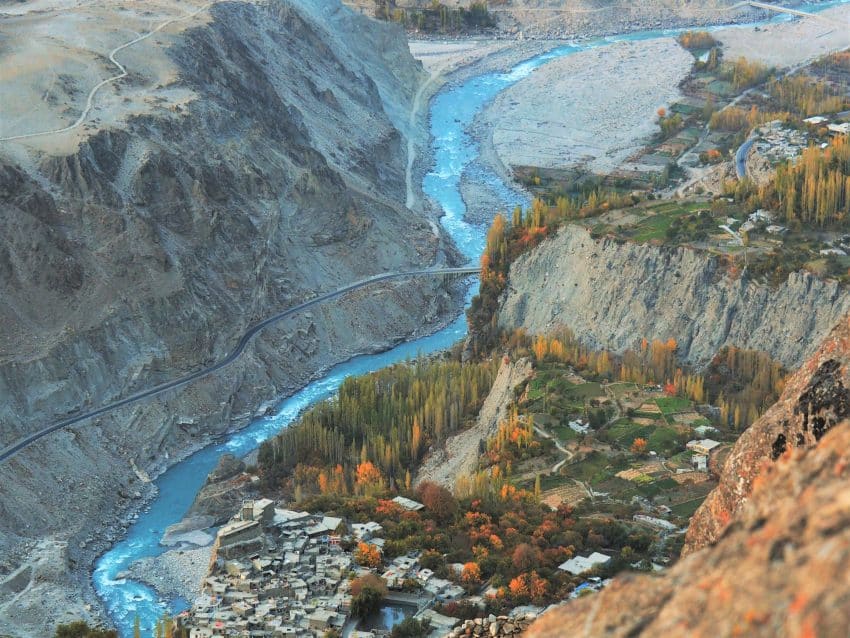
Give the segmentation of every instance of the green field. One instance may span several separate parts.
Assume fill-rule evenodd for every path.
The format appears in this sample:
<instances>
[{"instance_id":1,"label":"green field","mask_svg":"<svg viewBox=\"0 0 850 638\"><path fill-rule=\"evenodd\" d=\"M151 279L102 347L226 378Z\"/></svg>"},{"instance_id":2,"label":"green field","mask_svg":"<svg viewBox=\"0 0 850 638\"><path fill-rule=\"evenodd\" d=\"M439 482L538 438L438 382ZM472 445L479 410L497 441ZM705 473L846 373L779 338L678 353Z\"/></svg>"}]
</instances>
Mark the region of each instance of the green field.
<instances>
[{"instance_id":1,"label":"green field","mask_svg":"<svg viewBox=\"0 0 850 638\"><path fill-rule=\"evenodd\" d=\"M665 238L667 231L672 223L672 216L668 215L659 215L654 217L650 218L639 224L632 239L639 243L642 243L654 240L661 240Z\"/></svg>"},{"instance_id":2,"label":"green field","mask_svg":"<svg viewBox=\"0 0 850 638\"><path fill-rule=\"evenodd\" d=\"M655 403L661 411L664 416L678 412L687 412L693 409L689 400L681 397L663 397L655 399Z\"/></svg>"},{"instance_id":3,"label":"green field","mask_svg":"<svg viewBox=\"0 0 850 638\"><path fill-rule=\"evenodd\" d=\"M609 439L623 447L628 448L632 445L633 441L637 438L649 439L656 427L651 425L640 425L627 420L620 420L610 426L606 431Z\"/></svg>"},{"instance_id":4,"label":"green field","mask_svg":"<svg viewBox=\"0 0 850 638\"><path fill-rule=\"evenodd\" d=\"M660 426L655 428L647 440L649 449L667 455L681 448L678 431L672 428L665 426Z\"/></svg>"},{"instance_id":5,"label":"green field","mask_svg":"<svg viewBox=\"0 0 850 638\"><path fill-rule=\"evenodd\" d=\"M678 489L678 484L670 478L663 478L659 480L649 483L636 483L635 487L638 493L647 498L653 498L662 493L668 491Z\"/></svg>"},{"instance_id":6,"label":"green field","mask_svg":"<svg viewBox=\"0 0 850 638\"><path fill-rule=\"evenodd\" d=\"M659 408L665 416L671 414L679 412L688 411L692 409L692 405L689 400L681 397L663 397L655 400L655 401Z\"/></svg>"},{"instance_id":7,"label":"green field","mask_svg":"<svg viewBox=\"0 0 850 638\"><path fill-rule=\"evenodd\" d=\"M564 425L559 425L554 427L550 428L551 432L563 443L573 440L577 439L579 435L569 427Z\"/></svg>"},{"instance_id":8,"label":"green field","mask_svg":"<svg viewBox=\"0 0 850 638\"><path fill-rule=\"evenodd\" d=\"M583 411L587 402L591 399L605 397L599 383L593 382L574 384L567 380L568 369L564 366L559 364L547 364L538 368L535 378L529 383L526 402L524 406L525 411L570 416Z\"/></svg>"},{"instance_id":9,"label":"green field","mask_svg":"<svg viewBox=\"0 0 850 638\"><path fill-rule=\"evenodd\" d=\"M599 383L593 382L590 382L578 385L570 385L567 392L567 396L571 398L588 399L603 396L604 394Z\"/></svg>"},{"instance_id":10,"label":"green field","mask_svg":"<svg viewBox=\"0 0 850 638\"><path fill-rule=\"evenodd\" d=\"M593 484L597 484L610 479L618 472L628 467L628 462L622 457L611 459L598 452L593 452L580 461L569 463L562 468L563 475Z\"/></svg>"},{"instance_id":11,"label":"green field","mask_svg":"<svg viewBox=\"0 0 850 638\"><path fill-rule=\"evenodd\" d=\"M691 460L694 453L689 450L685 450L670 457L669 463L681 466L690 466L692 462Z\"/></svg>"},{"instance_id":12,"label":"green field","mask_svg":"<svg viewBox=\"0 0 850 638\"><path fill-rule=\"evenodd\" d=\"M640 425L627 420L621 420L607 428L606 433L608 440L626 449L630 448L636 438L644 438L647 442L649 450L668 455L681 448L679 431L666 425Z\"/></svg>"},{"instance_id":13,"label":"green field","mask_svg":"<svg viewBox=\"0 0 850 638\"><path fill-rule=\"evenodd\" d=\"M714 80L707 85L707 90L712 93L719 96L730 96L734 94L734 90L731 83L721 80Z\"/></svg>"},{"instance_id":14,"label":"green field","mask_svg":"<svg viewBox=\"0 0 850 638\"><path fill-rule=\"evenodd\" d=\"M667 232L674 220L680 217L706 208L706 204L702 202L688 202L684 203L669 201L646 208L646 217L634 225L627 233L636 242L645 242L655 240L666 240Z\"/></svg>"},{"instance_id":15,"label":"green field","mask_svg":"<svg viewBox=\"0 0 850 638\"><path fill-rule=\"evenodd\" d=\"M671 509L674 515L684 518L690 518L699 506L705 499L704 496L671 506Z\"/></svg>"},{"instance_id":16,"label":"green field","mask_svg":"<svg viewBox=\"0 0 850 638\"><path fill-rule=\"evenodd\" d=\"M613 393L615 397L619 399L626 395L626 394L634 392L638 389L638 385L633 383L613 383L608 386Z\"/></svg>"}]
</instances>

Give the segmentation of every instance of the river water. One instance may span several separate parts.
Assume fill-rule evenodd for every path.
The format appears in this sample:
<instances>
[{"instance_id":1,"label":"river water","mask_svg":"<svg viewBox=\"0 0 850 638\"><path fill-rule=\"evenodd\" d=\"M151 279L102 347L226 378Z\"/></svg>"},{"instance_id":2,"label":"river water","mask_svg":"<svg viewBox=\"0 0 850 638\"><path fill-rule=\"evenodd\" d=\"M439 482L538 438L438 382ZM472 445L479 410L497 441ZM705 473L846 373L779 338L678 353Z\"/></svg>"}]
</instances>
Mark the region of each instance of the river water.
<instances>
[{"instance_id":1,"label":"river water","mask_svg":"<svg viewBox=\"0 0 850 638\"><path fill-rule=\"evenodd\" d=\"M127 536L97 561L93 575L94 584L122 638L132 637L134 617L140 616L143 636L150 636L155 622L167 612L173 615L187 607L183 600L162 600L150 587L118 576L136 560L161 554L166 549L158 544L165 529L180 520L222 454L246 455L282 428L293 422L301 411L319 401L333 395L346 377L367 373L424 354L445 350L464 337L466 330L465 317L460 316L444 329L430 336L406 342L383 353L356 357L331 369L327 374L280 403L274 415L258 419L223 442L204 448L171 468L157 479L158 496L129 529ZM599 39L579 44L562 46L518 64L508 72L480 75L461 84L449 85L432 100L430 107L430 125L434 143L434 168L423 179L424 192L441 206L445 214L441 223L470 262L476 262L484 247L486 227L468 224L464 219L466 210L460 194L460 179L463 172L478 156L477 144L465 133L476 114L501 91L523 78L548 61L586 49L605 46L621 40L644 40L674 34L675 31L649 31ZM496 175L476 167L476 176L486 181L502 198L505 210L528 203L524 195L514 190ZM477 287L472 286L467 296L467 303ZM837 5L849 0L840 0L821 7Z\"/></svg>"}]
</instances>

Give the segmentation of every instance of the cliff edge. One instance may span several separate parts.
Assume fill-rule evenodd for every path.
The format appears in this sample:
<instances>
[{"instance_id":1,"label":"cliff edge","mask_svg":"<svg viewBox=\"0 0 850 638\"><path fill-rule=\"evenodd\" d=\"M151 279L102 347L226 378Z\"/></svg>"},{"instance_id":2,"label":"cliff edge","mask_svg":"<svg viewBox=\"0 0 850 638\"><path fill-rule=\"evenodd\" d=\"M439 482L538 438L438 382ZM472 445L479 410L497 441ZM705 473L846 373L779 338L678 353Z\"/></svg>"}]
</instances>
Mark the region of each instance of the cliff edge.
<instances>
[{"instance_id":1,"label":"cliff edge","mask_svg":"<svg viewBox=\"0 0 850 638\"><path fill-rule=\"evenodd\" d=\"M766 352L792 370L801 365L850 308L850 294L833 281L825 281L805 272L792 273L784 283L774 288L748 277L731 277L720 260L696 249L630 243L607 238L595 239L583 226L569 225L511 264L507 288L498 315L503 328L523 328L533 333L544 333L561 324L569 326L580 340L593 347L619 351L638 347L641 339L676 339L681 360L699 366L707 364L718 350L727 345Z\"/></svg>"},{"instance_id":2,"label":"cliff edge","mask_svg":"<svg viewBox=\"0 0 850 638\"><path fill-rule=\"evenodd\" d=\"M668 571L658 576L622 575L600 593L571 602L544 614L526 633L531 638L553 638L567 635L623 637L669 635L706 636L844 636L850 621L850 582L846 579L850 563L850 493L846 488L850 473L850 393L847 389L850 355L850 320L845 318L801 369L790 378L781 399L740 438L726 464L721 483L691 521L686 556Z\"/></svg>"}]
</instances>

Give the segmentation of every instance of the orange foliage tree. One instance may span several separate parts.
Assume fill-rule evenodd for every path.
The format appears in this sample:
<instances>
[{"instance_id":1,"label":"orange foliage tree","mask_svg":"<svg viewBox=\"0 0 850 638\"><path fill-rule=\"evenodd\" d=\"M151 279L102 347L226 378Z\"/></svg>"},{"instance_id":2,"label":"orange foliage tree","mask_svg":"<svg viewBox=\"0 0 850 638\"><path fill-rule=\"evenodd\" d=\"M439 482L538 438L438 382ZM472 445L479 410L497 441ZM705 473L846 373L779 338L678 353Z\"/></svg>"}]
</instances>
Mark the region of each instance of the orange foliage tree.
<instances>
[{"instance_id":1,"label":"orange foliage tree","mask_svg":"<svg viewBox=\"0 0 850 638\"><path fill-rule=\"evenodd\" d=\"M380 551L377 546L361 541L358 544L354 554L355 559L359 565L367 567L376 568L380 566L382 562Z\"/></svg>"},{"instance_id":2,"label":"orange foliage tree","mask_svg":"<svg viewBox=\"0 0 850 638\"><path fill-rule=\"evenodd\" d=\"M417 492L420 499L425 506L438 520L443 522L451 520L454 516L458 509L458 505L457 501L450 491L438 484L427 481L420 484Z\"/></svg>"},{"instance_id":3,"label":"orange foliage tree","mask_svg":"<svg viewBox=\"0 0 850 638\"><path fill-rule=\"evenodd\" d=\"M464 564L461 576L461 583L468 585L474 585L480 583L481 579L481 571L479 565L474 562L468 562Z\"/></svg>"},{"instance_id":4,"label":"orange foliage tree","mask_svg":"<svg viewBox=\"0 0 850 638\"><path fill-rule=\"evenodd\" d=\"M380 471L371 461L365 461L357 465L356 472L355 484L361 492L368 494L383 488L383 479Z\"/></svg>"},{"instance_id":5,"label":"orange foliage tree","mask_svg":"<svg viewBox=\"0 0 850 638\"><path fill-rule=\"evenodd\" d=\"M631 448L632 453L639 456L643 456L647 451L648 444L646 439L638 437L634 439Z\"/></svg>"},{"instance_id":6,"label":"orange foliage tree","mask_svg":"<svg viewBox=\"0 0 850 638\"><path fill-rule=\"evenodd\" d=\"M352 580L350 586L350 594L353 596L357 596L366 588L370 588L379 592L385 596L387 592L387 588L384 580L375 574L369 573Z\"/></svg>"}]
</instances>

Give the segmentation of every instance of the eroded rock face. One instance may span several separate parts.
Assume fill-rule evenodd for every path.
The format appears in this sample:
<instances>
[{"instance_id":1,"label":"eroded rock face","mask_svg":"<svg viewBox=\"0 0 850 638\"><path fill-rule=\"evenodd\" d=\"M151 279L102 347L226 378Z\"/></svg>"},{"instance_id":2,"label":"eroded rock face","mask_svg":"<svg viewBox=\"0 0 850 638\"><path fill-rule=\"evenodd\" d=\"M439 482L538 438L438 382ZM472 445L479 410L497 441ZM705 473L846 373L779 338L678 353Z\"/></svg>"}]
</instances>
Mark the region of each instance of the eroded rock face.
<instances>
[{"instance_id":1,"label":"eroded rock face","mask_svg":"<svg viewBox=\"0 0 850 638\"><path fill-rule=\"evenodd\" d=\"M844 318L812 357L797 373L789 377L780 400L740 436L722 469L720 483L697 511L691 521L683 553L687 554L715 541L751 493L753 485L763 468L795 450L814 446L841 420L850 417L850 368L850 320Z\"/></svg>"},{"instance_id":2,"label":"eroded rock face","mask_svg":"<svg viewBox=\"0 0 850 638\"><path fill-rule=\"evenodd\" d=\"M523 327L534 333L545 332L560 324L569 326L581 340L595 347L618 351L638 347L641 339L677 339L679 356L691 363L704 366L725 345L764 351L791 369L801 366L850 308L850 294L833 281L823 281L807 273L792 273L784 283L774 288L746 278L731 278L722 264L703 252L687 249L619 242L611 239L593 239L585 228L571 224L511 265L507 291L500 309L500 325L506 328Z\"/></svg>"},{"instance_id":3,"label":"eroded rock face","mask_svg":"<svg viewBox=\"0 0 850 638\"><path fill-rule=\"evenodd\" d=\"M151 107L102 124L93 116L74 152L39 152L21 142L0 147L0 447L69 414L105 403L224 358L250 324L312 296L375 273L421 267L446 260L446 239L424 213L405 208L407 136L421 134L410 127L410 109L422 73L398 27L367 20L331 1L215 2L189 29L164 31L138 46L161 47L174 71L161 86L151 86ZM77 567L81 589L89 588L88 564L120 534L118 517L151 490L144 480L212 438L240 425L329 366L359 353L383 348L438 324L454 305L442 282L423 280L374 287L264 330L229 370L149 402L132 406L80 427L53 434L0 467L0 556L25 557L32 539L52 533L69 544L64 568ZM0 633L25 636L52 634L50 613L33 617L21 603L0 615ZM104 90L97 105L122 103L121 95L146 79L135 65L126 79ZM0 564L0 580L16 566ZM96 30L95 14L85 23Z\"/></svg>"},{"instance_id":4,"label":"eroded rock face","mask_svg":"<svg viewBox=\"0 0 850 638\"><path fill-rule=\"evenodd\" d=\"M238 509L244 497L248 480L242 473L246 467L244 463L231 455L224 455L219 461L217 468L210 473L205 484L196 497L186 516L203 519L203 523L199 528L226 523Z\"/></svg>"},{"instance_id":5,"label":"eroded rock face","mask_svg":"<svg viewBox=\"0 0 850 638\"><path fill-rule=\"evenodd\" d=\"M814 355L788 382L780 400L739 439L723 470L721 481L692 520L684 558L667 572L657 576L622 575L599 594L571 602L541 617L526 635L532 638L553 638L572 635L589 636L844 636L850 623L850 493L850 424L848 413L848 364L850 360L850 320L844 318Z\"/></svg>"}]
</instances>

